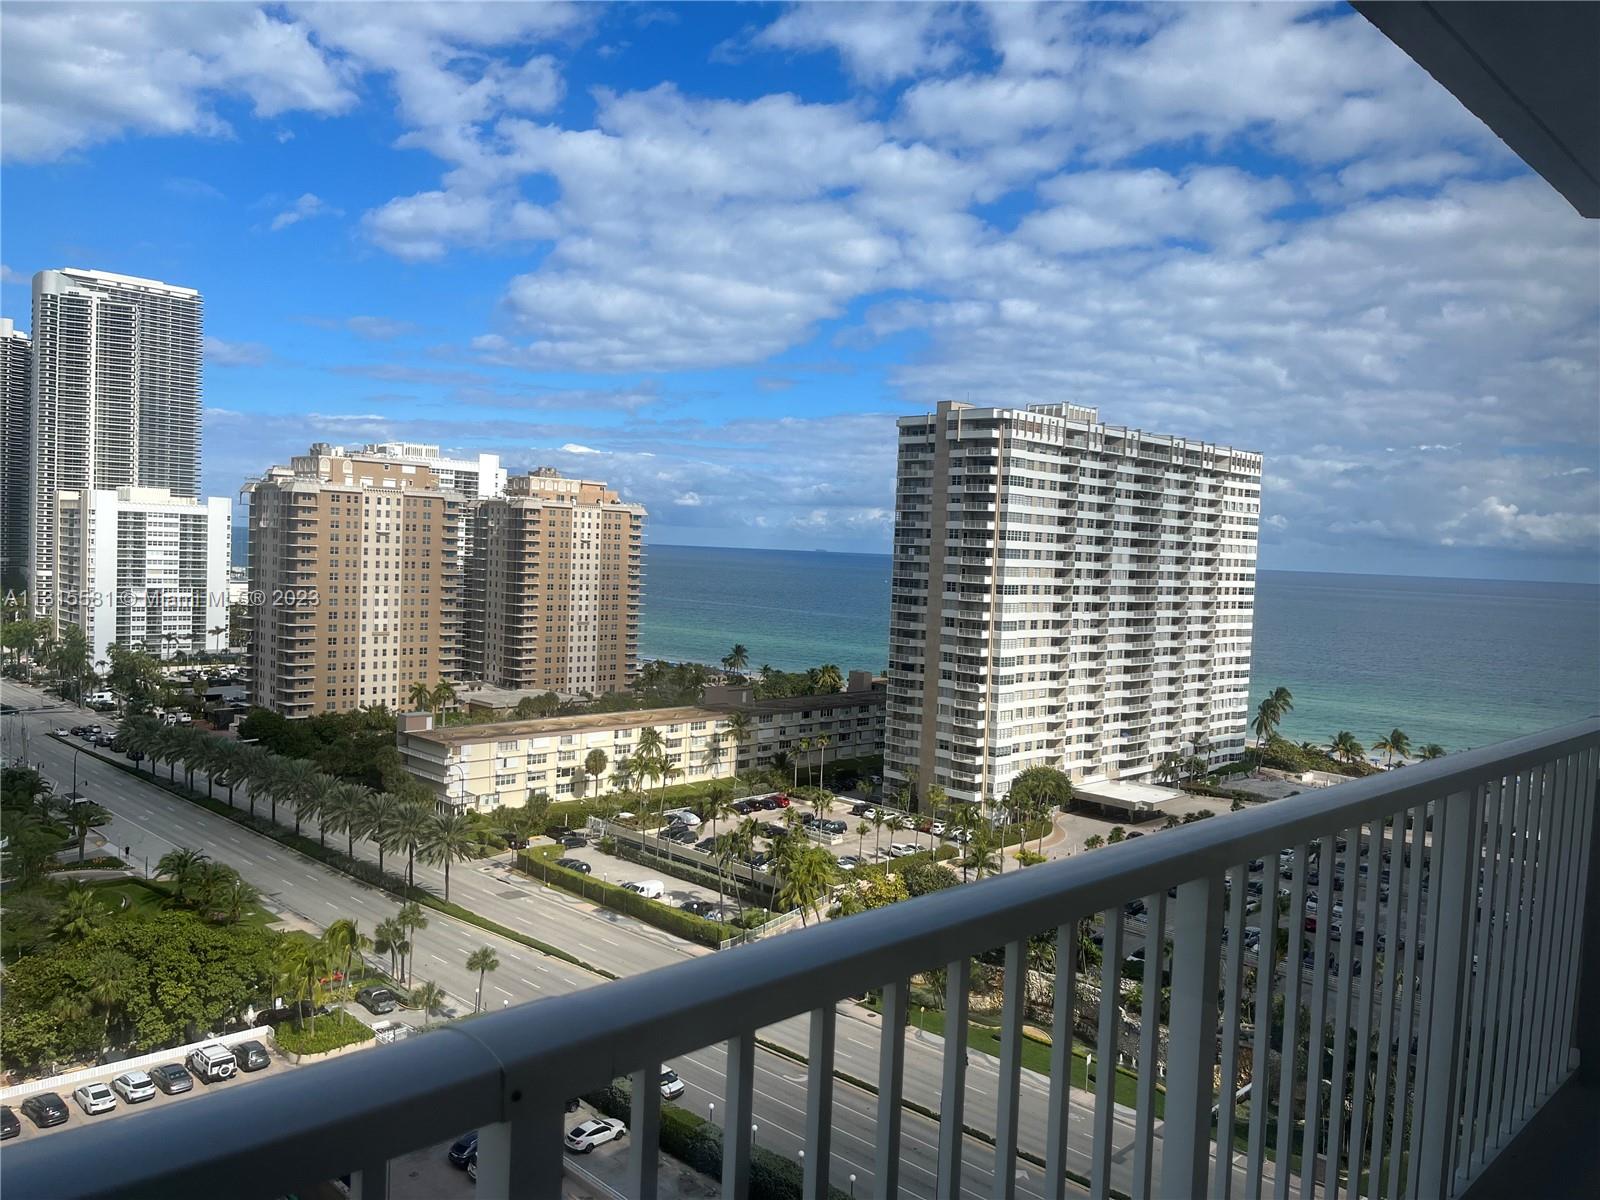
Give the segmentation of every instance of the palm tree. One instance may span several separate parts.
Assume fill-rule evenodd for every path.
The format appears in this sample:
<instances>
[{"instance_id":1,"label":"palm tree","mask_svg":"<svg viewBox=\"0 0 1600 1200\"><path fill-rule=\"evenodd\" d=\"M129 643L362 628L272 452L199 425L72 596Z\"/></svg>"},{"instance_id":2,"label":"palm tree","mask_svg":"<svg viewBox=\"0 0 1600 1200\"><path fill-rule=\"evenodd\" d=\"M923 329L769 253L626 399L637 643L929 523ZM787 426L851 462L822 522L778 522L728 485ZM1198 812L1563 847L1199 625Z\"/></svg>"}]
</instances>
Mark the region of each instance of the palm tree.
<instances>
[{"instance_id":1,"label":"palm tree","mask_svg":"<svg viewBox=\"0 0 1600 1200\"><path fill-rule=\"evenodd\" d=\"M475 822L465 814L457 811L441 814L434 814L421 846L426 861L443 865L445 886L444 897L448 904L450 892L450 866L453 861L464 861L472 856L472 851L478 846Z\"/></svg>"},{"instance_id":2,"label":"palm tree","mask_svg":"<svg viewBox=\"0 0 1600 1200\"><path fill-rule=\"evenodd\" d=\"M349 982L352 961L364 950L374 946L373 940L362 934L356 921L348 918L341 918L331 923L324 932L323 939L332 953L343 958L342 974L345 982Z\"/></svg>"},{"instance_id":3,"label":"palm tree","mask_svg":"<svg viewBox=\"0 0 1600 1200\"><path fill-rule=\"evenodd\" d=\"M742 644L736 643L727 655L721 660L722 664L729 672L737 674L743 673L749 661L747 648Z\"/></svg>"},{"instance_id":4,"label":"palm tree","mask_svg":"<svg viewBox=\"0 0 1600 1200\"><path fill-rule=\"evenodd\" d=\"M734 743L733 770L736 775L740 767L739 760L745 744L751 739L752 731L748 714L742 711L737 711L729 716L726 729L720 735Z\"/></svg>"},{"instance_id":5,"label":"palm tree","mask_svg":"<svg viewBox=\"0 0 1600 1200\"><path fill-rule=\"evenodd\" d=\"M796 838L786 839L784 852L780 857L778 872L781 882L777 898L779 902L801 911L803 925L808 924L808 915L826 894L834 876L836 861L831 853L819 846L801 846Z\"/></svg>"},{"instance_id":6,"label":"palm tree","mask_svg":"<svg viewBox=\"0 0 1600 1200\"><path fill-rule=\"evenodd\" d=\"M260 745L245 745L238 752L239 761L236 769L239 782L247 783L249 793L250 815L254 818L258 794L264 796L269 795L277 770L277 758Z\"/></svg>"},{"instance_id":7,"label":"palm tree","mask_svg":"<svg viewBox=\"0 0 1600 1200\"><path fill-rule=\"evenodd\" d=\"M1261 702L1251 728L1258 738L1258 749L1264 746L1275 731L1279 718L1279 714L1270 697Z\"/></svg>"},{"instance_id":8,"label":"palm tree","mask_svg":"<svg viewBox=\"0 0 1600 1200\"><path fill-rule=\"evenodd\" d=\"M431 700L435 715L436 723L442 723L443 709L456 700L456 691L453 685L447 680L441 679L434 687L431 692Z\"/></svg>"},{"instance_id":9,"label":"palm tree","mask_svg":"<svg viewBox=\"0 0 1600 1200\"><path fill-rule=\"evenodd\" d=\"M369 792L364 785L347 781L338 781L328 791L322 801L319 817L319 834L325 830L347 834L347 856L354 859L353 842L363 816Z\"/></svg>"},{"instance_id":10,"label":"palm tree","mask_svg":"<svg viewBox=\"0 0 1600 1200\"><path fill-rule=\"evenodd\" d=\"M589 751L584 758L583 767L588 777L595 782L597 795L599 793L599 782L606 770L609 760L605 750L596 748Z\"/></svg>"},{"instance_id":11,"label":"palm tree","mask_svg":"<svg viewBox=\"0 0 1600 1200\"><path fill-rule=\"evenodd\" d=\"M824 786L826 757L826 751L831 742L830 736L822 735L815 739L815 745L819 752L817 783L818 788Z\"/></svg>"},{"instance_id":12,"label":"palm tree","mask_svg":"<svg viewBox=\"0 0 1600 1200\"><path fill-rule=\"evenodd\" d=\"M799 754L795 757L793 774L794 786L798 789L798 775L799 759L809 753L812 747L812 740L808 737L801 737L798 742L798 748ZM808 763L808 780L810 776L810 768Z\"/></svg>"},{"instance_id":13,"label":"palm tree","mask_svg":"<svg viewBox=\"0 0 1600 1200\"><path fill-rule=\"evenodd\" d=\"M999 838L988 822L983 822L973 833L966 847L962 862L964 871L970 867L979 881L988 873L995 873L999 868L996 854Z\"/></svg>"},{"instance_id":14,"label":"palm tree","mask_svg":"<svg viewBox=\"0 0 1600 1200\"><path fill-rule=\"evenodd\" d=\"M1447 752L1442 745L1435 743L1428 743L1422 747L1419 752L1421 759L1426 761L1444 757Z\"/></svg>"},{"instance_id":15,"label":"palm tree","mask_svg":"<svg viewBox=\"0 0 1600 1200\"><path fill-rule=\"evenodd\" d=\"M1279 718L1293 710L1294 705L1292 694L1288 688L1280 685L1275 688L1270 697Z\"/></svg>"},{"instance_id":16,"label":"palm tree","mask_svg":"<svg viewBox=\"0 0 1600 1200\"><path fill-rule=\"evenodd\" d=\"M305 790L295 797L295 834L299 835L301 820L315 820L319 827L319 842L324 848L326 830L323 818L324 807L328 798L340 783L337 779L318 771L305 782Z\"/></svg>"},{"instance_id":17,"label":"palm tree","mask_svg":"<svg viewBox=\"0 0 1600 1200\"><path fill-rule=\"evenodd\" d=\"M1339 758L1348 763L1353 763L1362 759L1366 752L1365 747L1354 736L1350 731L1342 730L1335 734L1330 743L1330 749L1333 756Z\"/></svg>"},{"instance_id":18,"label":"palm tree","mask_svg":"<svg viewBox=\"0 0 1600 1200\"><path fill-rule=\"evenodd\" d=\"M398 964L403 961L403 956L410 948L405 927L392 917L379 922L375 928L371 946L375 953L388 955L390 963L390 976L398 980L400 972Z\"/></svg>"},{"instance_id":19,"label":"palm tree","mask_svg":"<svg viewBox=\"0 0 1600 1200\"><path fill-rule=\"evenodd\" d=\"M442 1014L445 997L443 989L432 980L424 980L416 986L412 993L412 1003L423 1015L423 1027L425 1031L429 1026L429 1018Z\"/></svg>"},{"instance_id":20,"label":"palm tree","mask_svg":"<svg viewBox=\"0 0 1600 1200\"><path fill-rule=\"evenodd\" d=\"M427 840L432 830L435 814L423 805L412 802L401 802L394 810L386 826L378 830L377 838L393 851L405 850L407 854L407 888L414 887L414 865L416 853Z\"/></svg>"},{"instance_id":21,"label":"palm tree","mask_svg":"<svg viewBox=\"0 0 1600 1200\"><path fill-rule=\"evenodd\" d=\"M84 862L86 840L89 830L105 824L111 819L112 814L100 805L89 802L80 801L73 804L67 812L68 824L77 841L79 863Z\"/></svg>"},{"instance_id":22,"label":"palm tree","mask_svg":"<svg viewBox=\"0 0 1600 1200\"><path fill-rule=\"evenodd\" d=\"M864 857L864 838L866 833L872 831L872 825L865 820L861 820L855 830L858 835L858 859Z\"/></svg>"},{"instance_id":23,"label":"palm tree","mask_svg":"<svg viewBox=\"0 0 1600 1200\"><path fill-rule=\"evenodd\" d=\"M469 954L464 963L469 971L477 971L479 975L475 1003L475 1013L482 1011L482 992L486 974L497 969L500 962L492 947L483 946Z\"/></svg>"},{"instance_id":24,"label":"palm tree","mask_svg":"<svg viewBox=\"0 0 1600 1200\"><path fill-rule=\"evenodd\" d=\"M235 873L212 896L212 908L224 924L235 924L244 918L245 912L258 905L261 898L259 890Z\"/></svg>"},{"instance_id":25,"label":"palm tree","mask_svg":"<svg viewBox=\"0 0 1600 1200\"><path fill-rule=\"evenodd\" d=\"M1176 783L1181 776L1184 769L1185 758L1181 751L1174 750L1164 755L1155 772L1155 777L1159 780L1170 783Z\"/></svg>"},{"instance_id":26,"label":"palm tree","mask_svg":"<svg viewBox=\"0 0 1600 1200\"><path fill-rule=\"evenodd\" d=\"M173 882L175 898L181 903L187 903L201 866L209 861L209 856L201 850L189 848L178 848L164 854L156 864L156 877L164 876Z\"/></svg>"},{"instance_id":27,"label":"palm tree","mask_svg":"<svg viewBox=\"0 0 1600 1200\"><path fill-rule=\"evenodd\" d=\"M1386 764L1392 767L1395 757L1406 758L1410 752L1410 744L1407 735L1397 728L1373 744L1373 749L1386 754Z\"/></svg>"},{"instance_id":28,"label":"palm tree","mask_svg":"<svg viewBox=\"0 0 1600 1200\"><path fill-rule=\"evenodd\" d=\"M109 910L94 890L80 883L71 883L62 896L61 905L53 918L53 931L56 937L69 942L81 941L101 925L109 914Z\"/></svg>"},{"instance_id":29,"label":"palm tree","mask_svg":"<svg viewBox=\"0 0 1600 1200\"><path fill-rule=\"evenodd\" d=\"M432 711L434 706L433 699L433 691L425 682L418 680L412 684L407 694L409 704L417 711Z\"/></svg>"},{"instance_id":30,"label":"palm tree","mask_svg":"<svg viewBox=\"0 0 1600 1200\"><path fill-rule=\"evenodd\" d=\"M403 803L399 797L387 792L369 793L355 831L355 836L365 837L373 842L378 854L378 868L381 876L384 868L384 855L387 848L384 833L393 822Z\"/></svg>"},{"instance_id":31,"label":"palm tree","mask_svg":"<svg viewBox=\"0 0 1600 1200\"><path fill-rule=\"evenodd\" d=\"M404 931L407 940L406 955L406 966L408 982L410 977L410 952L415 933L428 927L429 922L420 905L412 901L408 901L401 906L394 919Z\"/></svg>"},{"instance_id":32,"label":"palm tree","mask_svg":"<svg viewBox=\"0 0 1600 1200\"><path fill-rule=\"evenodd\" d=\"M881 809L873 808L870 820L875 832L875 857L881 853L881 833L888 819Z\"/></svg>"},{"instance_id":33,"label":"palm tree","mask_svg":"<svg viewBox=\"0 0 1600 1200\"><path fill-rule=\"evenodd\" d=\"M270 802L270 820L277 824L276 810L280 801L293 805L302 793L310 790L312 778L319 773L314 764L307 760L278 758L268 781L267 792Z\"/></svg>"}]
</instances>

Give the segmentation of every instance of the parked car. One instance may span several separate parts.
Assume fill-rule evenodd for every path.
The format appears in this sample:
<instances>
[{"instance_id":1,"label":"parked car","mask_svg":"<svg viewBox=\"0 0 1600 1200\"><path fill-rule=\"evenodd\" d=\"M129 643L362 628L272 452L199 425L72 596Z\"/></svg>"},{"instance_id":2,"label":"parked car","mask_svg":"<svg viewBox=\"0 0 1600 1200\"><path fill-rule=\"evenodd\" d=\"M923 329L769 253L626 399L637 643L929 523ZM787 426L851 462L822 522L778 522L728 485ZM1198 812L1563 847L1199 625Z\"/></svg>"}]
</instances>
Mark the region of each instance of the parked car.
<instances>
[{"instance_id":1,"label":"parked car","mask_svg":"<svg viewBox=\"0 0 1600 1200\"><path fill-rule=\"evenodd\" d=\"M586 838L578 835L573 835L562 838L560 843L564 849L579 849L586 848L588 844Z\"/></svg>"},{"instance_id":2,"label":"parked car","mask_svg":"<svg viewBox=\"0 0 1600 1200\"><path fill-rule=\"evenodd\" d=\"M476 1155L478 1140L478 1131L474 1130L465 1134L450 1146L448 1153L448 1159L451 1164L459 1169L466 1169L469 1163Z\"/></svg>"},{"instance_id":3,"label":"parked car","mask_svg":"<svg viewBox=\"0 0 1600 1200\"><path fill-rule=\"evenodd\" d=\"M714 836L710 836L700 840L695 844L695 848L703 853L714 853L716 849L718 839Z\"/></svg>"},{"instance_id":4,"label":"parked car","mask_svg":"<svg viewBox=\"0 0 1600 1200\"><path fill-rule=\"evenodd\" d=\"M111 1087L123 1100L131 1104L151 1099L155 1094L155 1085L149 1074L141 1071L128 1071L112 1080Z\"/></svg>"},{"instance_id":5,"label":"parked car","mask_svg":"<svg viewBox=\"0 0 1600 1200\"><path fill-rule=\"evenodd\" d=\"M357 995L357 1001L375 1015L382 1015L395 1011L398 1006L398 1000L394 993L387 988L374 986L362 989Z\"/></svg>"},{"instance_id":6,"label":"parked car","mask_svg":"<svg viewBox=\"0 0 1600 1200\"><path fill-rule=\"evenodd\" d=\"M665 886L660 880L646 880L622 884L624 889L635 893L645 898L659 900L665 895Z\"/></svg>"},{"instance_id":7,"label":"parked car","mask_svg":"<svg viewBox=\"0 0 1600 1200\"><path fill-rule=\"evenodd\" d=\"M832 834L842 834L846 832L848 827L844 821L833 819L825 819L819 822L821 828L826 832Z\"/></svg>"},{"instance_id":8,"label":"parked car","mask_svg":"<svg viewBox=\"0 0 1600 1200\"><path fill-rule=\"evenodd\" d=\"M682 910L693 915L709 918L718 911L718 906L713 902L691 898L683 903Z\"/></svg>"},{"instance_id":9,"label":"parked car","mask_svg":"<svg viewBox=\"0 0 1600 1200\"><path fill-rule=\"evenodd\" d=\"M757 802L750 800L740 800L733 803L732 810L741 815L747 815L756 810L760 806Z\"/></svg>"},{"instance_id":10,"label":"parked car","mask_svg":"<svg viewBox=\"0 0 1600 1200\"><path fill-rule=\"evenodd\" d=\"M800 818L800 824L804 827L809 828L819 824L821 819L812 813L805 813Z\"/></svg>"},{"instance_id":11,"label":"parked car","mask_svg":"<svg viewBox=\"0 0 1600 1200\"><path fill-rule=\"evenodd\" d=\"M558 842L563 838L575 835L576 831L568 827L561 825L547 827L544 835Z\"/></svg>"},{"instance_id":12,"label":"parked car","mask_svg":"<svg viewBox=\"0 0 1600 1200\"><path fill-rule=\"evenodd\" d=\"M101 1081L82 1085L74 1090L73 1097L85 1114L95 1115L113 1111L116 1107L116 1097L111 1088Z\"/></svg>"},{"instance_id":13,"label":"parked car","mask_svg":"<svg viewBox=\"0 0 1600 1200\"><path fill-rule=\"evenodd\" d=\"M592 874L592 868L590 864L582 860L568 857L555 860L557 866L583 874Z\"/></svg>"},{"instance_id":14,"label":"parked car","mask_svg":"<svg viewBox=\"0 0 1600 1200\"><path fill-rule=\"evenodd\" d=\"M10 1106L0 1106L0 1141L12 1139L21 1133L21 1124Z\"/></svg>"},{"instance_id":15,"label":"parked car","mask_svg":"<svg viewBox=\"0 0 1600 1200\"><path fill-rule=\"evenodd\" d=\"M59 1095L53 1092L43 1092L29 1096L20 1104L21 1112L26 1116L39 1128L49 1128L66 1122L70 1118L67 1106Z\"/></svg>"},{"instance_id":16,"label":"parked car","mask_svg":"<svg viewBox=\"0 0 1600 1200\"><path fill-rule=\"evenodd\" d=\"M919 848L916 844L900 842L902 843L892 843L890 847L890 854L894 857L903 857L915 854L919 852Z\"/></svg>"},{"instance_id":17,"label":"parked car","mask_svg":"<svg viewBox=\"0 0 1600 1200\"><path fill-rule=\"evenodd\" d=\"M791 798L787 795L782 793L778 793L770 798L776 808L788 808L791 804Z\"/></svg>"},{"instance_id":18,"label":"parked car","mask_svg":"<svg viewBox=\"0 0 1600 1200\"><path fill-rule=\"evenodd\" d=\"M837 864L840 869L848 870L853 869L859 866L860 860L856 855L846 855L841 857L837 860Z\"/></svg>"},{"instance_id":19,"label":"parked car","mask_svg":"<svg viewBox=\"0 0 1600 1200\"><path fill-rule=\"evenodd\" d=\"M149 1074L156 1086L164 1093L169 1095L186 1093L193 1088L193 1078L182 1063L171 1063L152 1068Z\"/></svg>"},{"instance_id":20,"label":"parked car","mask_svg":"<svg viewBox=\"0 0 1600 1200\"><path fill-rule=\"evenodd\" d=\"M568 1131L563 1140L567 1150L576 1153L589 1153L599 1146L621 1138L626 1132L626 1128L620 1120L613 1118L598 1118L584 1122Z\"/></svg>"},{"instance_id":21,"label":"parked car","mask_svg":"<svg viewBox=\"0 0 1600 1200\"><path fill-rule=\"evenodd\" d=\"M271 1065L271 1059L265 1047L260 1041L248 1040L236 1044L233 1048L233 1054L239 1069L246 1072L252 1072L264 1069Z\"/></svg>"},{"instance_id":22,"label":"parked car","mask_svg":"<svg viewBox=\"0 0 1600 1200\"><path fill-rule=\"evenodd\" d=\"M659 1083L661 1098L668 1100L672 1100L684 1094L686 1087L674 1070L664 1066L661 1071Z\"/></svg>"},{"instance_id":23,"label":"parked car","mask_svg":"<svg viewBox=\"0 0 1600 1200\"><path fill-rule=\"evenodd\" d=\"M54 736L63 738L70 736L70 731L66 728L57 728L52 731Z\"/></svg>"},{"instance_id":24,"label":"parked car","mask_svg":"<svg viewBox=\"0 0 1600 1200\"><path fill-rule=\"evenodd\" d=\"M478 1178L478 1155L475 1147L467 1161L465 1169L468 1177L475 1184Z\"/></svg>"},{"instance_id":25,"label":"parked car","mask_svg":"<svg viewBox=\"0 0 1600 1200\"><path fill-rule=\"evenodd\" d=\"M237 1072L238 1065L231 1051L220 1043L209 1043L192 1049L186 1061L189 1071L202 1082L207 1084L232 1078Z\"/></svg>"},{"instance_id":26,"label":"parked car","mask_svg":"<svg viewBox=\"0 0 1600 1200\"><path fill-rule=\"evenodd\" d=\"M690 809L680 808L681 809L668 810L661 815L670 823L684 825L696 829L701 823L700 817Z\"/></svg>"}]
</instances>

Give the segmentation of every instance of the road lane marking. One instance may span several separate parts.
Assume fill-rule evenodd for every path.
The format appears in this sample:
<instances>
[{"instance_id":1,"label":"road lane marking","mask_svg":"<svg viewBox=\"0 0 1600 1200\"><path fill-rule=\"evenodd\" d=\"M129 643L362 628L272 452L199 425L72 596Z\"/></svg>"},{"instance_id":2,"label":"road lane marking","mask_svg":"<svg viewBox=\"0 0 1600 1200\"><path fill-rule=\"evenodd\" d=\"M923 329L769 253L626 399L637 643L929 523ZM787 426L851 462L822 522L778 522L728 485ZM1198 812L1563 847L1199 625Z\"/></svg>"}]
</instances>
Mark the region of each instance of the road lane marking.
<instances>
[{"instance_id":1,"label":"road lane marking","mask_svg":"<svg viewBox=\"0 0 1600 1200\"><path fill-rule=\"evenodd\" d=\"M505 996L514 998L514 993L511 992L497 985L492 985L495 990L500 992Z\"/></svg>"}]
</instances>

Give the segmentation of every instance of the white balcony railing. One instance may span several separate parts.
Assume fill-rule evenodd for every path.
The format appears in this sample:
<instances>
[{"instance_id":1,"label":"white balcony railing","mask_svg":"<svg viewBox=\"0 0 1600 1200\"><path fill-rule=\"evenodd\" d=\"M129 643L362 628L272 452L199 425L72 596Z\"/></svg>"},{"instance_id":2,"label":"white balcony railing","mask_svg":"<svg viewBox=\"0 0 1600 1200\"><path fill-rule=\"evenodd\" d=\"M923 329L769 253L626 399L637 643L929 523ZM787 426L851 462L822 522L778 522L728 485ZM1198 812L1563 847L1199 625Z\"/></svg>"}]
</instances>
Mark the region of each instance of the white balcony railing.
<instances>
[{"instance_id":1,"label":"white balcony railing","mask_svg":"<svg viewBox=\"0 0 1600 1200\"><path fill-rule=\"evenodd\" d=\"M860 1195L929 1194L924 1179L901 1178L903 1100L938 1109L935 1196L963 1196L963 1159L991 1158L994 1196L1016 1196L1019 1164L1031 1162L1029 1191L1053 1199L1085 1185L1092 1196L1307 1196L1443 1197L1460 1194L1576 1070L1580 960L1597 954L1591 884L1600 721L1592 721L1184 827L440 1029L426 1035L70 1135L18 1142L5 1151L2 1182L7 1195L57 1197L279 1195L353 1172L361 1200L386 1196L389 1159L479 1128L479 1197L561 1195L563 1100L632 1075L630 1195L656 1196L659 1064L703 1047L725 1044L723 1195L748 1195L758 1029L809 1013L803 1195L816 1200L845 1178L833 1157L835 1020L841 1001L880 988L885 1019L877 1050L875 1121L852 1120L848 1133L875 1146ZM1056 955L1053 998L1042 1002L1052 1037L1049 1077L1021 1087L1030 936L1054 930L1058 947L1076 947L1084 920L1096 927L1104 948L1093 991L1078 987L1075 952ZM1142 977L1153 985L1138 1022L1136 1102L1131 1126L1116 1112L1115 1071L1101 1070L1090 1092L1072 1086L1070 1050L1079 1020L1093 1017L1099 1063L1114 1062L1122 1045L1125 953L1135 941L1150 947ZM998 1079L969 1079L965 1034L971 959L1004 948ZM937 1072L910 1072L905 1028L912 975L945 965L946 1037ZM1155 981L1171 971L1170 1021L1159 1028Z\"/></svg>"}]
</instances>

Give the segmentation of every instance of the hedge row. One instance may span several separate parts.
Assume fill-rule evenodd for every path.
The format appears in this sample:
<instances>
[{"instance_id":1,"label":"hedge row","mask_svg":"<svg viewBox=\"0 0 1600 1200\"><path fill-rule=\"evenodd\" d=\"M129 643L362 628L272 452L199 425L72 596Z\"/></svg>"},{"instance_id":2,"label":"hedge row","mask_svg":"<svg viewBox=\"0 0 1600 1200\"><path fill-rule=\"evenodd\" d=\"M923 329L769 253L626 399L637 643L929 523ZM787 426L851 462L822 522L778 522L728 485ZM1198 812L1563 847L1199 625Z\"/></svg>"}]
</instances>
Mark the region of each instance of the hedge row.
<instances>
[{"instance_id":1,"label":"hedge row","mask_svg":"<svg viewBox=\"0 0 1600 1200\"><path fill-rule=\"evenodd\" d=\"M557 865L546 856L554 848L541 848L541 852L518 854L518 867L526 874L673 934L718 949L725 933L720 924L646 898L624 888Z\"/></svg>"},{"instance_id":2,"label":"hedge row","mask_svg":"<svg viewBox=\"0 0 1600 1200\"><path fill-rule=\"evenodd\" d=\"M249 812L189 788L176 780L163 780L129 763L89 750L103 761L156 786L181 799L186 800L263 835L320 863L404 900L411 900L489 932L508 938L537 951L583 968L602 977L613 979L617 976L559 948L502 925L452 902L447 902L422 887L408 887L403 878L378 869L375 863L350 857L340 850L284 828L263 817L252 817Z\"/></svg>"},{"instance_id":3,"label":"hedge row","mask_svg":"<svg viewBox=\"0 0 1600 1200\"><path fill-rule=\"evenodd\" d=\"M1237 789L1226 788L1200 783L1186 783L1181 785L1181 790L1189 794L1246 802L1259 802L1263 799L1261 795Z\"/></svg>"},{"instance_id":4,"label":"hedge row","mask_svg":"<svg viewBox=\"0 0 1600 1200\"><path fill-rule=\"evenodd\" d=\"M292 1022L284 1022L275 1028L274 1037L276 1044L284 1051L303 1055L324 1053L349 1045L372 1040L374 1036L372 1029L358 1019L342 1011L337 1011L315 1018L314 1032L311 1019L305 1019L298 1030Z\"/></svg>"},{"instance_id":5,"label":"hedge row","mask_svg":"<svg viewBox=\"0 0 1600 1200\"><path fill-rule=\"evenodd\" d=\"M722 1172L723 1140L721 1128L670 1102L661 1105L659 1149L692 1169L720 1181ZM758 1146L752 1146L748 1183L750 1200L803 1200L803 1172L797 1162ZM613 1081L610 1086L582 1098L594 1108L607 1116L626 1121L631 1118L631 1081L624 1078ZM830 1186L828 1200L847 1200L847 1193Z\"/></svg>"},{"instance_id":6,"label":"hedge row","mask_svg":"<svg viewBox=\"0 0 1600 1200\"><path fill-rule=\"evenodd\" d=\"M53 860L47 862L44 868L46 872L55 872L100 869L121 869L126 865L120 857L113 855L90 856L81 862L74 859L69 861Z\"/></svg>"}]
</instances>

